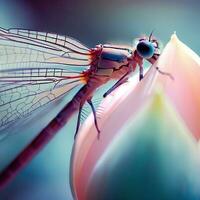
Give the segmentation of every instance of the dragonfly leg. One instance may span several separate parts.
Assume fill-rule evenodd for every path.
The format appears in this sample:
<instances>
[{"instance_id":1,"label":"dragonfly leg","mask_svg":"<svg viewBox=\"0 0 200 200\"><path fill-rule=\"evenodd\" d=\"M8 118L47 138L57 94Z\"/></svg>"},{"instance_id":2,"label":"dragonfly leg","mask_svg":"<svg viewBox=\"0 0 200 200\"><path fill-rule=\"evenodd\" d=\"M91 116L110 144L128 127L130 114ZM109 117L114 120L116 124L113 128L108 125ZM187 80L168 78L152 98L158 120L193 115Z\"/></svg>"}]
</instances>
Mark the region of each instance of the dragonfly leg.
<instances>
[{"instance_id":1,"label":"dragonfly leg","mask_svg":"<svg viewBox=\"0 0 200 200\"><path fill-rule=\"evenodd\" d=\"M100 137L100 130L98 126L96 112L93 104L91 99L88 99L87 101L91 107L93 113L95 126L98 133L98 140Z\"/></svg>"},{"instance_id":2,"label":"dragonfly leg","mask_svg":"<svg viewBox=\"0 0 200 200\"><path fill-rule=\"evenodd\" d=\"M141 81L143 78L144 77L143 72L143 66L141 65L139 65L139 80Z\"/></svg>"},{"instance_id":3,"label":"dragonfly leg","mask_svg":"<svg viewBox=\"0 0 200 200\"><path fill-rule=\"evenodd\" d=\"M105 92L103 96L104 98L108 95L118 87L122 84L126 82L128 79L127 75L130 73L128 72L120 78L106 93Z\"/></svg>"},{"instance_id":4,"label":"dragonfly leg","mask_svg":"<svg viewBox=\"0 0 200 200\"><path fill-rule=\"evenodd\" d=\"M82 105L80 105L79 110L77 122L76 129L76 131L74 135L74 139L75 139L77 135L79 130L81 117Z\"/></svg>"},{"instance_id":5,"label":"dragonfly leg","mask_svg":"<svg viewBox=\"0 0 200 200\"><path fill-rule=\"evenodd\" d=\"M161 68L157 67L156 68L156 69L160 74L165 75L172 79L173 81L174 79L173 75L167 72L165 72L159 69Z\"/></svg>"}]
</instances>

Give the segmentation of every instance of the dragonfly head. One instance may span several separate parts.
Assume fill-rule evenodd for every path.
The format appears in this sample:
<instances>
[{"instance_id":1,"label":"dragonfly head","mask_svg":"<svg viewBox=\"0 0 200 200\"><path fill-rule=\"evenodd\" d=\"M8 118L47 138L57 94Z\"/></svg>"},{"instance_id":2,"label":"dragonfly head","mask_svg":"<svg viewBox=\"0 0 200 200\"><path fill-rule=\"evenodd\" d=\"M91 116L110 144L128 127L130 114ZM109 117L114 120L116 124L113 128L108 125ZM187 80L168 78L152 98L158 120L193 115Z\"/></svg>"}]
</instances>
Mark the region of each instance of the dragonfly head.
<instances>
[{"instance_id":1,"label":"dragonfly head","mask_svg":"<svg viewBox=\"0 0 200 200\"><path fill-rule=\"evenodd\" d=\"M158 56L159 58L160 53L158 40L152 36L152 32L149 37L145 36L138 39L136 46L136 52L140 57L148 60L153 58L153 59L157 60Z\"/></svg>"}]
</instances>

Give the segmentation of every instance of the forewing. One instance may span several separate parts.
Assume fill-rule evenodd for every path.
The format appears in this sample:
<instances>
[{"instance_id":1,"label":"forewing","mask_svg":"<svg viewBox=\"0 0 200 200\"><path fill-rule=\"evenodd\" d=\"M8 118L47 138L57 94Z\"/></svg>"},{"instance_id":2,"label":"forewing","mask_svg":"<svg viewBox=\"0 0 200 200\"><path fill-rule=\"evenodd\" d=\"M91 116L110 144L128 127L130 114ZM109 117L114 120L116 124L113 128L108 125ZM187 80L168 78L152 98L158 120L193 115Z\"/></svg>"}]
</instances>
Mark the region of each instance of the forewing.
<instances>
[{"instance_id":1,"label":"forewing","mask_svg":"<svg viewBox=\"0 0 200 200\"><path fill-rule=\"evenodd\" d=\"M55 34L45 33L41 32L37 32L26 30L21 31L21 30L12 29L8 31L0 28L0 68L2 69L27 67L32 67L36 65L38 67L42 67L46 64L62 64L75 67L78 66L85 66L86 68L91 64L92 58L90 49L73 39Z\"/></svg>"},{"instance_id":2,"label":"forewing","mask_svg":"<svg viewBox=\"0 0 200 200\"><path fill-rule=\"evenodd\" d=\"M66 95L75 88L83 84L84 76L82 72L90 67L91 59L91 54L89 49L76 40L66 37L54 34L21 30L8 30L0 29L0 134L5 132L7 128L15 124L20 120L32 114L36 110L38 110L47 104Z\"/></svg>"}]
</instances>

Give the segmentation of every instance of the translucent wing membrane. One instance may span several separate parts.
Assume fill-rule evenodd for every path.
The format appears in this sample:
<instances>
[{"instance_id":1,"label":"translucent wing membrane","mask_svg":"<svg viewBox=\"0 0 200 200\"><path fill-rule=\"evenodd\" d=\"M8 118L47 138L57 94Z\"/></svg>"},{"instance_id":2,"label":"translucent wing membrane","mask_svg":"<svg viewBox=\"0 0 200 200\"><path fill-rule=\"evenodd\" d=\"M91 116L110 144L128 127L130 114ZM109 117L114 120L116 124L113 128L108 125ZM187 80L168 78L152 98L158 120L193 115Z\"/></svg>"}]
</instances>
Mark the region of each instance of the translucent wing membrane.
<instances>
[{"instance_id":1,"label":"translucent wing membrane","mask_svg":"<svg viewBox=\"0 0 200 200\"><path fill-rule=\"evenodd\" d=\"M21 118L31 114L35 110L50 102L51 102L61 97L66 94L74 88L81 84L81 74L75 73L70 73L71 78L64 78L65 76L69 76L69 71L57 70L58 77L53 75L52 69L46 70L46 68L44 72L43 68L40 73L35 69L28 70L26 68L25 71L21 70L21 71L18 70L16 74L12 74L17 71L12 71L8 73L4 71L2 73L0 70L0 114L0 131L4 129L17 120ZM46 72L46 76L41 75ZM62 77L58 75L62 73ZM5 74L7 74L8 80L5 75ZM76 76L79 75L80 78Z\"/></svg>"},{"instance_id":2,"label":"translucent wing membrane","mask_svg":"<svg viewBox=\"0 0 200 200\"><path fill-rule=\"evenodd\" d=\"M38 32L12 29L8 31L0 28L0 134L4 132L5 133L6 128L17 122L20 119L30 115L34 111L55 100L58 99L67 94L72 90L83 83L84 75L82 71L88 68L91 61L90 59L91 55L90 50L79 42L70 38L53 34Z\"/></svg>"},{"instance_id":3,"label":"translucent wing membrane","mask_svg":"<svg viewBox=\"0 0 200 200\"><path fill-rule=\"evenodd\" d=\"M7 31L3 29L0 29L0 67L6 68L6 69L10 68L19 67L26 65L26 67L30 66L37 63L39 67L44 63L58 63L67 65L80 66L89 66L91 62L91 54L89 49L78 42L70 38L69 40L67 37L53 34L37 32L31 33L34 31L28 31L22 30L24 31L14 29L14 30ZM40 36L45 35L44 38ZM17 32L15 34L11 32ZM21 36L20 33L24 33Z\"/></svg>"},{"instance_id":4,"label":"translucent wing membrane","mask_svg":"<svg viewBox=\"0 0 200 200\"><path fill-rule=\"evenodd\" d=\"M87 54L89 50L88 48L78 41L69 37L51 33L41 32L27 30L19 29L9 29L9 33L12 33L20 36L24 36L29 38L31 39L35 39L46 42L51 43L49 44L54 44L68 48L69 48L75 51L85 53Z\"/></svg>"}]
</instances>

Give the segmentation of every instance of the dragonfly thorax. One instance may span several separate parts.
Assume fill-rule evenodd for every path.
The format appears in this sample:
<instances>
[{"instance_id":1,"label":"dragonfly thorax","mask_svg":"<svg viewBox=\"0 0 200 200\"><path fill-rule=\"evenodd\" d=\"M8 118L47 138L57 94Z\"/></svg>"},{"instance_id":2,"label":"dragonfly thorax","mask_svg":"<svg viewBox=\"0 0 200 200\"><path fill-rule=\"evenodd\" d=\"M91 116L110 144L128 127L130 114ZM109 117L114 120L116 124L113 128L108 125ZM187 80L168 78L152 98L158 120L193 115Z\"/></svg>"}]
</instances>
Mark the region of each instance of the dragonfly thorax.
<instances>
[{"instance_id":1,"label":"dragonfly thorax","mask_svg":"<svg viewBox=\"0 0 200 200\"><path fill-rule=\"evenodd\" d=\"M101 54L100 54L97 66L97 70L96 74L98 75L102 75L111 76L113 72L113 71L118 70L124 66L128 66L129 60L130 56L131 58L131 53L132 53L130 49L126 48L119 47L110 45L103 45L102 48Z\"/></svg>"}]
</instances>

